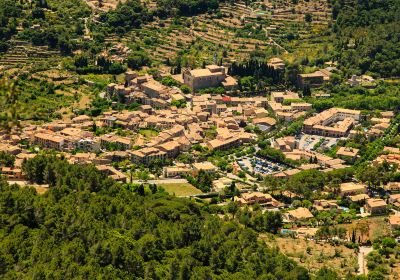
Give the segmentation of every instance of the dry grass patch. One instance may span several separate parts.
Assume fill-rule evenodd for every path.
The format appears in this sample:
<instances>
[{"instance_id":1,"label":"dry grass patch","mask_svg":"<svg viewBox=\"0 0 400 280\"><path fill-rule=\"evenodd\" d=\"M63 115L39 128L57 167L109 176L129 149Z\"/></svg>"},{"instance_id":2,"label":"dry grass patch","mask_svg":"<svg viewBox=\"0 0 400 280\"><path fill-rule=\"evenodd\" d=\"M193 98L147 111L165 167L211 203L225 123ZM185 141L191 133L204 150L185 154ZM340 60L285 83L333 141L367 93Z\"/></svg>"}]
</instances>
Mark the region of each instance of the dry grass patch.
<instances>
[{"instance_id":1,"label":"dry grass patch","mask_svg":"<svg viewBox=\"0 0 400 280\"><path fill-rule=\"evenodd\" d=\"M32 184L26 181L9 181L7 182L11 185L15 184L21 188L31 187L35 189L38 194L41 195L45 193L49 190L49 187L44 185L42 185Z\"/></svg>"},{"instance_id":2,"label":"dry grass patch","mask_svg":"<svg viewBox=\"0 0 400 280\"><path fill-rule=\"evenodd\" d=\"M356 235L356 242L360 239L363 243L368 240L374 241L374 240L382 238L382 237L390 235L390 232L388 224L385 220L386 216L380 216L376 217L371 217L360 220L355 220L350 224L346 224L342 225L347 231L350 237L354 228ZM367 225L366 233L362 233L360 229L363 225Z\"/></svg>"},{"instance_id":3,"label":"dry grass patch","mask_svg":"<svg viewBox=\"0 0 400 280\"><path fill-rule=\"evenodd\" d=\"M357 271L357 256L354 250L348 248L342 245L333 246L327 243L320 242L318 243L314 241L297 238L295 239L287 237L287 238L280 237L276 238L272 238L269 236L264 235L260 237L270 245L277 246L280 250L280 251L300 264L306 267L310 272L314 273L324 266L332 269L338 272L339 275L344 276L349 272L354 273Z\"/></svg>"},{"instance_id":4,"label":"dry grass patch","mask_svg":"<svg viewBox=\"0 0 400 280\"><path fill-rule=\"evenodd\" d=\"M123 3L127 1L125 0L104 0L102 1L102 5L100 6L98 0L85 0L88 5L93 9L99 9L103 11L108 11L116 8L118 3L120 2Z\"/></svg>"},{"instance_id":5,"label":"dry grass patch","mask_svg":"<svg viewBox=\"0 0 400 280\"><path fill-rule=\"evenodd\" d=\"M157 186L163 187L168 193L172 195L174 194L177 196L187 196L199 194L203 193L201 191L190 184L188 183L163 183L165 184L160 184Z\"/></svg>"}]
</instances>

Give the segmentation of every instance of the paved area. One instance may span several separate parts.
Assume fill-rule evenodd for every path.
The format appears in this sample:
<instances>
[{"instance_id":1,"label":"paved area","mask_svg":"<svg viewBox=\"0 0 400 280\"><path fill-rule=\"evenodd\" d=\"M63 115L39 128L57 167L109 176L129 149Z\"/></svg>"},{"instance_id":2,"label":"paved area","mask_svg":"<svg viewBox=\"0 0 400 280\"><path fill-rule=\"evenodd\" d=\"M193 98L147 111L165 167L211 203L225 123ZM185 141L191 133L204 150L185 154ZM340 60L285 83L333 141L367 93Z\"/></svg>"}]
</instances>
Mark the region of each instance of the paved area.
<instances>
[{"instance_id":1,"label":"paved area","mask_svg":"<svg viewBox=\"0 0 400 280\"><path fill-rule=\"evenodd\" d=\"M395 216L400 216L400 211L394 210L396 209L391 209L392 212L394 212Z\"/></svg>"},{"instance_id":2,"label":"paved area","mask_svg":"<svg viewBox=\"0 0 400 280\"><path fill-rule=\"evenodd\" d=\"M187 183L189 182L185 179L162 179L158 180L146 180L148 181L140 180L133 180L132 183L141 184L141 183L156 184L174 184L183 183Z\"/></svg>"},{"instance_id":3,"label":"paved area","mask_svg":"<svg viewBox=\"0 0 400 280\"><path fill-rule=\"evenodd\" d=\"M30 182L26 181L16 180L8 180L7 183L11 185L16 184L22 187L28 186L26 185L33 185L28 183Z\"/></svg>"},{"instance_id":4,"label":"paved area","mask_svg":"<svg viewBox=\"0 0 400 280\"><path fill-rule=\"evenodd\" d=\"M336 138L319 136L317 135L313 135L303 134L300 139L299 142L299 149L301 150L305 150L309 151L313 149L316 144L322 139L326 140L320 145L329 148L330 148L337 143L338 139Z\"/></svg>"},{"instance_id":5,"label":"paved area","mask_svg":"<svg viewBox=\"0 0 400 280\"><path fill-rule=\"evenodd\" d=\"M254 171L251 163L249 159L245 158L243 159L242 160L242 161L248 169L249 172L252 173Z\"/></svg>"}]
</instances>

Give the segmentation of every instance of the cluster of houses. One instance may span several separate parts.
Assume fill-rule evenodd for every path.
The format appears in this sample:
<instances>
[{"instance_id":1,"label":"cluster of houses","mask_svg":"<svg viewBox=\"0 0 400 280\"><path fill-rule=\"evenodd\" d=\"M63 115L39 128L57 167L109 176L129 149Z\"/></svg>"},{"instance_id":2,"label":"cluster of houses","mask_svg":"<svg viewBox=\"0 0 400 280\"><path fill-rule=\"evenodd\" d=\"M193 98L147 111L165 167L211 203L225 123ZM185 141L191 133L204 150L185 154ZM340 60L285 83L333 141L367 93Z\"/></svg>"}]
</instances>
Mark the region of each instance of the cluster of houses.
<instances>
[{"instance_id":1,"label":"cluster of houses","mask_svg":"<svg viewBox=\"0 0 400 280\"><path fill-rule=\"evenodd\" d=\"M380 113L380 117L373 117L369 119L371 126L362 130L359 129L360 122L365 120L365 116L361 114L361 111L341 108L332 108L313 115L304 120L302 132L307 134L333 138L355 138L359 133L371 138L375 138L383 135L385 131L389 128L394 115L393 111L385 111ZM289 93L273 93L271 95L272 100L268 104L278 117L280 113L276 112L276 108L283 108L288 111L292 110L292 112L301 116L311 109L311 104L300 102L293 103L289 106L283 106L279 104L286 100L298 100L299 98L297 94ZM348 156L352 157L357 156L357 150L347 149L339 150L339 155ZM288 118L292 120L296 118L290 117ZM282 147L282 143L277 145Z\"/></svg>"},{"instance_id":2,"label":"cluster of houses","mask_svg":"<svg viewBox=\"0 0 400 280\"><path fill-rule=\"evenodd\" d=\"M358 75L352 75L352 76L347 82L350 86L354 87L355 86L361 86L367 88L375 88L376 86L376 82L374 78L370 76L366 75L356 76Z\"/></svg>"},{"instance_id":3,"label":"cluster of houses","mask_svg":"<svg viewBox=\"0 0 400 280\"><path fill-rule=\"evenodd\" d=\"M357 110L352 110L340 108L331 108L313 116L305 120L303 124L303 129L305 133L314 134L329 137L346 137L357 122L361 121L361 111Z\"/></svg>"},{"instance_id":4,"label":"cluster of houses","mask_svg":"<svg viewBox=\"0 0 400 280\"><path fill-rule=\"evenodd\" d=\"M114 45L108 49L104 50L99 56L103 57L113 62L119 62L121 63L128 58L129 54L133 52L132 51L130 48L123 44L119 43L119 44Z\"/></svg>"},{"instance_id":5,"label":"cluster of houses","mask_svg":"<svg viewBox=\"0 0 400 280\"><path fill-rule=\"evenodd\" d=\"M226 73L224 66L208 65L204 69L184 70L180 75L170 76L180 83L185 84L191 89L193 93L184 93L179 87L167 86L151 75L140 76L135 72L127 71L124 84L108 84L103 97L126 103L136 102L142 104L134 111L108 111L95 118L85 115L79 115L68 121L59 120L39 125L27 125L15 136L1 135L0 149L16 156L15 167L2 167L1 172L10 180L24 179L21 167L23 159L33 158L35 154L21 148L20 142L29 143L33 146L39 146L45 149L53 149L64 153L66 159L73 164L93 164L101 171L118 181L128 182L127 175L114 167L113 163L126 160L138 164L148 165L154 162L162 162L168 159L174 160L179 154L189 151L194 144L212 151L222 151L254 142L258 136L244 129L248 124L263 131L271 131L279 121L291 122L305 116L312 109L312 105L303 101L298 94L290 91L272 92L270 97L235 97L217 94L195 94L199 89L222 86L227 90L234 90L237 86L237 81ZM275 172L272 176L287 178L303 170L316 169L326 172L347 167L359 157L359 149L341 146L336 153L336 159L316 151L300 149L298 138L291 136L271 140L271 146L281 151L289 159L307 162L295 168ZM356 129L364 117L359 110L332 108L306 118L303 123L303 133L333 138L355 137L361 131ZM382 187L391 194L387 201L369 196L365 185L351 182L341 184L338 195L345 197L352 203L359 204L369 215L377 215L387 213L387 203L400 208L400 196L392 193L400 191L400 183L391 182ZM183 177L187 175L196 176L200 170L209 173L216 173L220 170L209 161L186 164L176 162L171 166L164 167L162 175L166 178ZM242 206L258 204L268 209L280 209L286 206L269 195L259 192L249 192L233 198ZM369 137L380 136L388 129L394 116L393 112L382 112L379 117L370 118L371 127L364 131ZM303 85L314 86L330 79L330 69L323 69L311 74L299 75L299 82ZM290 222L303 221L314 217L309 208L298 208L285 212L285 219ZM400 164L400 149L385 147L384 153L371 163L378 164L385 161L391 164ZM316 211L342 210L334 200L315 200L313 206ZM226 177L214 179L212 186L213 191L220 192L230 185L234 179ZM278 59L271 59L268 64L275 69L284 69L284 62ZM173 101L182 101L183 106L175 106ZM154 132L149 135L142 131ZM116 52L123 51L116 47Z\"/></svg>"},{"instance_id":6,"label":"cluster of houses","mask_svg":"<svg viewBox=\"0 0 400 280\"><path fill-rule=\"evenodd\" d=\"M11 180L21 180L23 177L22 164L25 159L29 159L34 157L36 155L26 150L20 148L18 144L21 140L20 136L14 135L8 135L2 134L0 137L0 150L11 155L15 156L15 160L12 167L6 166L1 166L0 169L2 175Z\"/></svg>"},{"instance_id":7,"label":"cluster of houses","mask_svg":"<svg viewBox=\"0 0 400 280\"><path fill-rule=\"evenodd\" d=\"M215 115L198 107L198 111L187 109L154 110L143 104L138 111L125 111L121 112L113 111L106 112L95 120L91 120L88 116L80 116L71 120L71 122L63 121L58 121L39 126L33 125L25 127L20 136L32 144L46 148L69 152L76 151L91 152L95 153L104 150L111 145L116 146L118 150L127 151L130 155L133 162L146 164L156 159L162 160L176 157L181 152L188 151L193 144L200 144L212 150L223 150L253 141L257 137L253 134L245 132L243 128L239 126L241 119L236 119L232 112L223 112ZM122 136L112 133L96 136L94 132L89 130L94 127L98 128L102 127L115 128L119 127L131 132L128 136ZM149 129L161 131L157 136L147 139L137 132L141 129ZM215 128L216 138L205 140L205 131Z\"/></svg>"},{"instance_id":8,"label":"cluster of houses","mask_svg":"<svg viewBox=\"0 0 400 280\"><path fill-rule=\"evenodd\" d=\"M80 115L68 120L58 120L40 125L31 124L24 127L18 132L19 138L15 143L15 147L19 147L18 143L22 140L33 146L38 146L45 149L53 149L65 153L68 160L73 163L93 163L101 170L116 179L122 181L128 180L123 173L111 166L114 161L129 160L138 164L148 164L154 161L161 161L177 157L180 153L188 151L193 144L199 144L205 148L212 150L224 150L254 141L257 135L245 131L244 127L249 124L268 130L276 124L276 120L268 116L267 108L270 101L265 97L240 98L206 94L199 95L185 94L178 88L165 86L150 75L140 76L133 72L128 71L125 76L125 84L108 84L104 98L120 97L125 102L138 102L142 105L135 111L108 111L95 118L85 115ZM184 73L185 79L190 81L192 88L215 86L213 79L222 80L222 76L226 78L222 82L233 82L222 67L210 65L202 73L201 77L209 77L204 73L210 73L210 79L196 80L199 71L193 70L189 73ZM165 171L167 177L185 173L188 168L179 166L172 166ZM172 105L172 100L186 100L187 105L182 108L178 108ZM157 135L149 137L141 134L140 130L155 130ZM100 135L96 132L101 128L109 133ZM4 170L3 174L9 174L10 170ZM211 130L212 137L206 137ZM190 74L195 76L189 79Z\"/></svg>"},{"instance_id":9,"label":"cluster of houses","mask_svg":"<svg viewBox=\"0 0 400 280\"><path fill-rule=\"evenodd\" d=\"M384 162L386 162L393 165L395 164L399 166L400 166L400 150L399 148L389 147L384 147L383 152L383 154L378 156L375 160L372 161L372 164L377 165L381 164Z\"/></svg>"},{"instance_id":10,"label":"cluster of houses","mask_svg":"<svg viewBox=\"0 0 400 280\"><path fill-rule=\"evenodd\" d=\"M135 111L108 111L95 118L84 115L77 116L69 121L55 121L41 125L30 125L23 128L20 138L40 147L70 153L69 157L72 162L85 163L93 163L103 165L102 170L114 175L122 180L127 179L111 168L105 171L104 166L110 165L113 160L129 160L135 163L147 165L155 161L163 161L176 158L180 153L188 151L193 145L198 144L210 150L225 150L252 142L256 139L256 134L246 132L244 127L251 124L263 131L270 131L277 123L277 119L291 121L303 116L312 109L312 105L302 101L298 94L290 91L272 92L270 97L236 97L206 94L184 94L179 88L166 86L150 75L140 76L129 70L125 75L125 84L111 84L107 86L105 97L110 98L116 96L121 97L126 102L138 102L142 105ZM303 170L316 169L327 171L346 167L349 158L354 161L358 156L358 149L342 147L337 152L338 158L332 158L314 151L299 150L297 139L291 136L273 140L271 146L282 151L288 159L310 161L297 168L276 172L276 177L289 177ZM355 133L354 127L362 118L361 111L336 108L332 108L308 118L304 121L303 132L332 137L344 137ZM201 87L216 86L214 79L222 80L222 76L229 80L222 66L210 65L204 68L182 73L182 81L194 89ZM192 172L194 168L177 164L164 171L166 177L178 177ZM371 123L389 125L393 112L382 112L380 118L372 118ZM149 129L160 132L156 136L148 137L138 132ZM172 100L183 100L188 103L181 109L172 105ZM206 72L210 75L210 79L196 81L197 70L204 70L201 77L207 77ZM95 135L96 128L108 128L109 134ZM115 128L119 128L130 133L117 134ZM391 157L394 161L397 155L381 155ZM272 118L270 111L275 114ZM212 137L208 136L212 130Z\"/></svg>"},{"instance_id":11,"label":"cluster of houses","mask_svg":"<svg viewBox=\"0 0 400 280\"><path fill-rule=\"evenodd\" d=\"M314 218L316 212L329 211L335 211L338 213L349 210L345 207L338 206L337 200L331 200L321 199L313 201L313 205L307 208L303 207L298 207L291 210L285 210L283 209L289 207L289 205L280 202L270 195L270 194L258 192L251 192L247 193L242 193L241 196L235 196L234 199L240 206L251 206L255 204L259 205L267 211L283 211L284 223L306 224L309 220ZM364 184L355 182L349 182L340 184L337 195L348 201L351 204L359 205L361 213L358 215L362 217L369 216L385 215L389 213L389 204L393 207L399 209L400 205L400 193L391 194L387 200L368 196L368 187ZM388 219L392 229L400 229L400 216L395 215L390 217Z\"/></svg>"},{"instance_id":12,"label":"cluster of houses","mask_svg":"<svg viewBox=\"0 0 400 280\"><path fill-rule=\"evenodd\" d=\"M382 135L390 126L391 121L395 115L390 111L381 112L379 117L373 117L368 120L373 125L368 128L360 129L359 123L365 119L360 110L353 110L338 108L332 108L314 115L304 120L302 129L304 136L309 136L318 137L323 140L326 138L335 140L340 139L354 138L358 134L362 133L366 136L372 137L377 134ZM296 168L286 170L274 173L273 175L279 177L289 177L303 170L312 169L317 169L326 172L336 169L348 168L348 164L354 163L359 157L359 149L351 147L342 146L337 149L336 154L336 158L315 151L307 145L307 150L301 142L304 137L286 136L287 137L276 138L271 141L271 147L281 151L288 159L305 161L308 162ZM398 148L385 147L384 153L376 158L372 163L377 164L384 162L400 164L400 153ZM272 93L273 100L280 101L289 94L280 94ZM290 94L292 100L297 94Z\"/></svg>"},{"instance_id":13,"label":"cluster of houses","mask_svg":"<svg viewBox=\"0 0 400 280\"><path fill-rule=\"evenodd\" d=\"M133 163L145 165L177 158L179 154L189 151L196 144L209 150L222 151L254 142L258 136L245 130L246 125L251 125L263 131L271 131L279 121L291 122L305 116L312 109L312 105L303 101L298 94L290 91L272 92L270 97L234 97L216 94L184 94L180 88L165 86L151 75L139 76L136 72L127 71L124 84L108 84L104 98L118 99L126 103L135 102L142 104L136 111L108 111L95 118L85 115L76 116L69 121L55 121L40 125L28 125L15 135L0 135L0 150L14 155L16 159L13 167L1 167L1 174L11 181L24 180L22 165L23 160L33 158L36 154L21 147L21 142L62 152L67 160L73 164L94 164L97 169L119 182L129 182L129 175L116 168L113 163L126 160ZM370 137L379 137L388 129L394 116L393 112L381 112L379 117L369 119L370 127L362 131L357 128L358 124L365 119L361 111L338 108L332 108L307 118L303 123L303 133L334 138L356 137L360 132ZM359 157L359 150L351 147L339 147L334 158L318 152L301 149L297 138L292 135L271 140L271 146L284 154L287 159L298 160L307 162L295 168L276 171L273 176L281 178L287 178L303 170L316 169L326 172L347 167ZM283 211L284 222L292 224L305 224L314 217L316 212L335 210L339 213L348 210L338 205L337 200L317 199L310 208L303 207L287 210L288 205L276 199L270 194L256 191L242 193L232 199L242 206L260 205L264 210ZM400 210L400 182L391 182L381 187L389 194L387 199L375 198L365 184L355 182L341 183L338 190L334 190L337 195L360 207L362 216L386 215L391 207ZM187 85L193 92L203 88L222 86L231 91L237 87L237 82L227 74L223 66L209 65L204 69L184 70L182 74L173 76L175 80ZM209 161L197 162L186 164L175 161L172 166L163 167L163 178L173 178L191 176L195 177L201 171L214 174L219 173L219 168ZM385 147L383 152L371 164L380 164L384 162L400 165L400 148ZM315 73L299 76L301 83L312 86L329 80L329 71L320 70ZM217 177L212 183L212 192L222 192L233 183L234 177ZM389 216L388 221L393 230L400 229L400 216ZM297 235L315 235L317 229L309 228L297 228ZM279 70L285 64L277 59L269 61L271 67ZM175 101L184 101L185 106L179 108L173 105ZM150 130L157 133L151 136L145 135L141 130ZM97 128L104 128L105 134L96 133ZM240 168L234 164L234 174ZM291 199L295 194L286 191Z\"/></svg>"},{"instance_id":14,"label":"cluster of houses","mask_svg":"<svg viewBox=\"0 0 400 280\"><path fill-rule=\"evenodd\" d=\"M280 177L289 177L303 170L316 169L320 170L324 172L328 172L336 169L340 169L348 167L345 160L340 158L333 158L324 154L314 151L299 149L299 141L293 136L285 136L287 137L278 138L274 139L271 144L272 147L281 151L288 159L304 161L308 163L303 164L296 168L294 168L273 174L273 176Z\"/></svg>"},{"instance_id":15,"label":"cluster of houses","mask_svg":"<svg viewBox=\"0 0 400 280\"><path fill-rule=\"evenodd\" d=\"M268 105L269 107L279 119L289 122L296 120L300 118L306 114L306 112L312 110L312 104L307 103L302 101L298 94L290 91L283 92L271 92L271 99Z\"/></svg>"},{"instance_id":16,"label":"cluster of houses","mask_svg":"<svg viewBox=\"0 0 400 280\"><path fill-rule=\"evenodd\" d=\"M325 83L329 82L331 77L332 73L337 70L337 63L329 61L325 63L326 68L322 68L310 73L306 73L298 74L297 79L297 84L299 88L303 88L307 87L312 88L316 88L321 86ZM373 77L368 76L364 75L360 77L355 76L349 79L349 84L353 85L361 85L365 86L366 84L370 84L374 83ZM277 57L272 57L274 58L269 59L267 65L275 70L281 70L285 69L285 62L281 59Z\"/></svg>"},{"instance_id":17,"label":"cluster of houses","mask_svg":"<svg viewBox=\"0 0 400 280\"><path fill-rule=\"evenodd\" d=\"M382 111L384 112L380 112L380 117L373 117L369 120L371 124L371 126L366 129L362 131L358 130L351 130L349 136L351 138L355 137L360 134L362 134L371 139L375 139L384 135L385 131L390 127L390 123L394 117L394 112L390 111Z\"/></svg>"},{"instance_id":18,"label":"cluster of houses","mask_svg":"<svg viewBox=\"0 0 400 280\"><path fill-rule=\"evenodd\" d=\"M253 205L257 203L258 204L262 207L269 208L279 208L283 207L283 204L279 202L275 199L269 194L267 194L260 192L252 192L250 193L243 193L240 197L236 196L234 197L234 201L239 202L237 203L241 206L245 206L245 205L249 206Z\"/></svg>"}]
</instances>

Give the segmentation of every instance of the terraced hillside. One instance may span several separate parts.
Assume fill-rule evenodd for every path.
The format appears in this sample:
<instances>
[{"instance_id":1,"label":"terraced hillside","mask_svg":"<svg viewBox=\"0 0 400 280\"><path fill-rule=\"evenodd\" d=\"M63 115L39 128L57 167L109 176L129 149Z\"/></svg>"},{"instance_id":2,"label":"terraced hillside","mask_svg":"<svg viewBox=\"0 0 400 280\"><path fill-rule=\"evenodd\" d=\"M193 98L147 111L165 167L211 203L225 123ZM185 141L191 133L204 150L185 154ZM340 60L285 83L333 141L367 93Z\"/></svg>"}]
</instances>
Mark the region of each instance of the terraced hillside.
<instances>
[{"instance_id":1,"label":"terraced hillside","mask_svg":"<svg viewBox=\"0 0 400 280\"><path fill-rule=\"evenodd\" d=\"M312 14L312 21L315 23L327 24L331 17L331 10L328 5L328 1L324 0L306 1L298 1L297 5L292 3L295 1L282 0L273 0L269 1L265 1L264 5L268 6L267 10L271 10L273 13L271 16L272 20L279 21L303 22L305 14Z\"/></svg>"},{"instance_id":2,"label":"terraced hillside","mask_svg":"<svg viewBox=\"0 0 400 280\"><path fill-rule=\"evenodd\" d=\"M81 47L85 26L85 18L89 17L91 13L91 9L82 0L66 1L51 0L43 1L22 1L0 0L0 65L2 68L23 67L30 64L36 64L53 57L61 58L60 54L69 55L76 49Z\"/></svg>"},{"instance_id":3,"label":"terraced hillside","mask_svg":"<svg viewBox=\"0 0 400 280\"><path fill-rule=\"evenodd\" d=\"M23 66L31 64L47 58L56 56L60 53L53 50L49 50L47 46L34 46L28 42L22 41L13 40L9 42L11 46L8 51L0 58L0 65L7 67Z\"/></svg>"},{"instance_id":4,"label":"terraced hillside","mask_svg":"<svg viewBox=\"0 0 400 280\"><path fill-rule=\"evenodd\" d=\"M161 20L160 19L145 25L140 29L134 30L124 37L113 36L106 39L109 46L122 42L129 46L133 44L139 46L148 52L153 61L159 64L168 64L178 56L184 66L199 66L204 61L211 62L216 59L225 62L229 62L246 59L250 56L258 56L267 57L281 53L290 58L293 51L299 46L298 42L304 43L319 36L322 30L326 30L329 23L331 11L326 0L311 0L307 1L300 1L296 4L292 4L292 1L275 1L255 2L248 6L243 2L237 2L233 4L221 4L218 12L211 15L205 14L186 18ZM306 13L308 18L311 22L306 21Z\"/></svg>"},{"instance_id":5,"label":"terraced hillside","mask_svg":"<svg viewBox=\"0 0 400 280\"><path fill-rule=\"evenodd\" d=\"M85 1L91 8L96 10L107 11L111 9L115 9L115 8L120 1L122 3L126 1L127 0L85 0Z\"/></svg>"}]
</instances>

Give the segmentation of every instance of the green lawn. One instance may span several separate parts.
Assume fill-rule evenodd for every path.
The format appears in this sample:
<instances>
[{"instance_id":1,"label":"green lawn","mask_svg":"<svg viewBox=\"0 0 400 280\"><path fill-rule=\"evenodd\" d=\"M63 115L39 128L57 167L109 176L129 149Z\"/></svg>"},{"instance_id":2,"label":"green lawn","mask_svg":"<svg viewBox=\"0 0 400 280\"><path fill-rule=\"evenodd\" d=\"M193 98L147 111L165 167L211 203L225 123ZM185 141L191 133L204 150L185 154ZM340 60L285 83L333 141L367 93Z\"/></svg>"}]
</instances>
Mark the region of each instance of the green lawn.
<instances>
[{"instance_id":1,"label":"green lawn","mask_svg":"<svg viewBox=\"0 0 400 280\"><path fill-rule=\"evenodd\" d=\"M139 133L142 135L147 138L155 137L159 134L158 133L156 130L150 129L141 129L140 128Z\"/></svg>"},{"instance_id":2,"label":"green lawn","mask_svg":"<svg viewBox=\"0 0 400 280\"><path fill-rule=\"evenodd\" d=\"M203 193L201 191L190 184L188 183L171 183L169 184L160 184L159 186L163 187L168 193L172 195L174 194L177 196L187 196L192 195L199 194Z\"/></svg>"}]
</instances>

